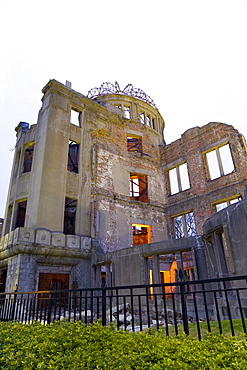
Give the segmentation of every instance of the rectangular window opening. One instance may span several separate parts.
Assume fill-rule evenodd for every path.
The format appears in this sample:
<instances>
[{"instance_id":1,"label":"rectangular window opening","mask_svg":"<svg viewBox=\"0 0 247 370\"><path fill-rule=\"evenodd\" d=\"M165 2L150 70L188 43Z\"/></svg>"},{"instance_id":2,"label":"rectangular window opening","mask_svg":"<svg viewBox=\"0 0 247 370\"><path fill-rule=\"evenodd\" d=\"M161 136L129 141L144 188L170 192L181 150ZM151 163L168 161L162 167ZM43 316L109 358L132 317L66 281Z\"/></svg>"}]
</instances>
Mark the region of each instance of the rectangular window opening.
<instances>
[{"instance_id":1,"label":"rectangular window opening","mask_svg":"<svg viewBox=\"0 0 247 370\"><path fill-rule=\"evenodd\" d=\"M186 190L190 188L190 185L188 173L187 163L186 162L176 166L168 171L169 176L170 190L171 195L175 194L182 191Z\"/></svg>"},{"instance_id":2,"label":"rectangular window opening","mask_svg":"<svg viewBox=\"0 0 247 370\"><path fill-rule=\"evenodd\" d=\"M241 194L239 194L231 198L224 199L213 204L213 206L216 212L218 212L223 209L227 207L232 204L239 202L243 199L242 198Z\"/></svg>"},{"instance_id":3,"label":"rectangular window opening","mask_svg":"<svg viewBox=\"0 0 247 370\"><path fill-rule=\"evenodd\" d=\"M160 273L161 284L168 283L173 283L177 281L177 274L178 268L175 254L167 254L163 255L159 255ZM166 299L170 299L171 297L171 293L176 293L177 289L176 286L167 286L163 288L163 290L165 294L164 298Z\"/></svg>"},{"instance_id":4,"label":"rectangular window opening","mask_svg":"<svg viewBox=\"0 0 247 370\"><path fill-rule=\"evenodd\" d=\"M146 113L142 112L140 114L140 120L142 124L145 124L145 114Z\"/></svg>"},{"instance_id":5,"label":"rectangular window opening","mask_svg":"<svg viewBox=\"0 0 247 370\"><path fill-rule=\"evenodd\" d=\"M79 144L73 141L69 141L68 158L67 170L70 172L78 173L78 169L79 151Z\"/></svg>"},{"instance_id":6,"label":"rectangular window opening","mask_svg":"<svg viewBox=\"0 0 247 370\"><path fill-rule=\"evenodd\" d=\"M34 144L30 144L26 149L24 154L23 169L22 173L26 173L31 171L32 167L33 158L34 150Z\"/></svg>"},{"instance_id":7,"label":"rectangular window opening","mask_svg":"<svg viewBox=\"0 0 247 370\"><path fill-rule=\"evenodd\" d=\"M76 212L77 202L75 199L67 198L66 196L65 201L64 220L64 234L69 234L73 235L75 234L75 230Z\"/></svg>"},{"instance_id":8,"label":"rectangular window opening","mask_svg":"<svg viewBox=\"0 0 247 370\"><path fill-rule=\"evenodd\" d=\"M81 127L81 112L79 112L76 110L72 108L71 107L70 123L76 125L76 126Z\"/></svg>"},{"instance_id":9,"label":"rectangular window opening","mask_svg":"<svg viewBox=\"0 0 247 370\"><path fill-rule=\"evenodd\" d=\"M139 138L132 136L128 135L127 138L127 150L131 152L139 152L143 151L141 149L141 138Z\"/></svg>"},{"instance_id":10,"label":"rectangular window opening","mask_svg":"<svg viewBox=\"0 0 247 370\"><path fill-rule=\"evenodd\" d=\"M194 236L196 235L196 230L195 225L194 214L191 210L191 212L186 213L173 217L173 222L175 238L180 238Z\"/></svg>"},{"instance_id":11,"label":"rectangular window opening","mask_svg":"<svg viewBox=\"0 0 247 370\"><path fill-rule=\"evenodd\" d=\"M146 122L147 126L151 127L151 119L150 115L146 115Z\"/></svg>"},{"instance_id":12,"label":"rectangular window opening","mask_svg":"<svg viewBox=\"0 0 247 370\"><path fill-rule=\"evenodd\" d=\"M155 118L152 117L152 128L155 129Z\"/></svg>"},{"instance_id":13,"label":"rectangular window opening","mask_svg":"<svg viewBox=\"0 0 247 370\"><path fill-rule=\"evenodd\" d=\"M130 119L131 118L130 107L131 106L124 106L124 114L125 118Z\"/></svg>"},{"instance_id":14,"label":"rectangular window opening","mask_svg":"<svg viewBox=\"0 0 247 370\"><path fill-rule=\"evenodd\" d=\"M206 153L206 157L208 168L210 179L211 180L213 180L220 177L231 173L235 171L235 169L232 157L230 148L229 143L226 144L220 147L218 147Z\"/></svg>"},{"instance_id":15,"label":"rectangular window opening","mask_svg":"<svg viewBox=\"0 0 247 370\"><path fill-rule=\"evenodd\" d=\"M151 233L151 226L149 225L136 224L132 224L132 230L133 246L137 246L139 245L151 243L152 238Z\"/></svg>"},{"instance_id":16,"label":"rectangular window opening","mask_svg":"<svg viewBox=\"0 0 247 370\"><path fill-rule=\"evenodd\" d=\"M148 203L148 195L147 180L147 176L145 175L140 174L130 173L130 197L132 200L136 200Z\"/></svg>"},{"instance_id":17,"label":"rectangular window opening","mask_svg":"<svg viewBox=\"0 0 247 370\"><path fill-rule=\"evenodd\" d=\"M16 217L15 228L22 227L24 227L25 223L26 212L27 204L27 200L22 200L24 201L18 202L17 209Z\"/></svg>"}]
</instances>

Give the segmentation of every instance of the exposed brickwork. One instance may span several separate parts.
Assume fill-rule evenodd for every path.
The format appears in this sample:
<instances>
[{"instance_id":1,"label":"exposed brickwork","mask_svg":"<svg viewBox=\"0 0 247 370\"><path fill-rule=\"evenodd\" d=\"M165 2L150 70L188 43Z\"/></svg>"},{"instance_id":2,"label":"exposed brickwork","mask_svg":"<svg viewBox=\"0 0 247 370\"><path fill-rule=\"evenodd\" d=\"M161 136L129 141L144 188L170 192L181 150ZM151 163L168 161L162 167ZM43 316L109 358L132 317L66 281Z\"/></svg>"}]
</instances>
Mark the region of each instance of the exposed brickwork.
<instances>
[{"instance_id":1,"label":"exposed brickwork","mask_svg":"<svg viewBox=\"0 0 247 370\"><path fill-rule=\"evenodd\" d=\"M245 139L240 135L238 131L231 126L220 123L210 123L200 128L196 127L188 130L179 139L165 147L162 157L162 165L164 169L164 173L166 190L166 213L169 230L172 236L172 226L170 216L188 210L193 210L195 218L197 233L199 234L203 233L202 226L205 221L214 211L211 203L236 194L240 194L244 198L244 190L247 183L247 157ZM204 152L216 146L227 142L229 143L235 168L235 172L226 175L210 181L205 155ZM177 163L187 161L187 164L191 188L173 195L169 195L170 191L168 171L165 171Z\"/></svg>"}]
</instances>

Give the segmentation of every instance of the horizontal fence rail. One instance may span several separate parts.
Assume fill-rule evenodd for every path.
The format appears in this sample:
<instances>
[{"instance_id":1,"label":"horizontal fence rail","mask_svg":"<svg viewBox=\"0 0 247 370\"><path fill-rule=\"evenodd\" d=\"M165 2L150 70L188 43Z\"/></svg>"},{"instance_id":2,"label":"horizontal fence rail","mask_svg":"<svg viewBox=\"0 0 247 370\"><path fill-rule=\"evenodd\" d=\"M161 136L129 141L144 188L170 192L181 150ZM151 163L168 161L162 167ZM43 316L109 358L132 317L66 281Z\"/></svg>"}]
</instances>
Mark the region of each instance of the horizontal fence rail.
<instances>
[{"instance_id":1,"label":"horizontal fence rail","mask_svg":"<svg viewBox=\"0 0 247 370\"><path fill-rule=\"evenodd\" d=\"M231 334L235 335L236 322L239 330L246 333L247 304L247 276L237 277L159 284L95 288L91 289L81 289L48 291L0 293L0 321L19 321L25 323L36 321L49 324L57 320L72 321L80 321L86 324L101 320L102 325L115 324L117 329L121 328L137 332L150 328L163 329L166 335L183 333L188 334L193 330L201 340L202 331L211 332L213 327L217 329L218 333L223 334L226 321Z\"/></svg>"}]
</instances>

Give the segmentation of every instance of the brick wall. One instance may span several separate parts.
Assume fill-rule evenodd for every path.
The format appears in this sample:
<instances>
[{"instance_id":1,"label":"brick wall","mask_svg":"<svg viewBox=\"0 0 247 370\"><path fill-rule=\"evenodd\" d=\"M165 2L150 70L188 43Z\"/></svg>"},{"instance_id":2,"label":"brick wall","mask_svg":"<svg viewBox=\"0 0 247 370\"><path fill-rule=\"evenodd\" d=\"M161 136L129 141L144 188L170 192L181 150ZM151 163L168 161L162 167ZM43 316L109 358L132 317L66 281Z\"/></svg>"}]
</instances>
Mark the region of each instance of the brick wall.
<instances>
[{"instance_id":1,"label":"brick wall","mask_svg":"<svg viewBox=\"0 0 247 370\"><path fill-rule=\"evenodd\" d=\"M221 123L216 123L212 122L202 127L197 127L187 130L179 139L165 147L162 156L162 165L164 173L166 193L166 214L169 236L174 238L171 216L189 210L193 210L195 219L197 234L203 234L202 226L205 221L214 211L212 204L218 200L224 199L238 194L244 197L244 190L247 183L247 160L246 145L244 137L232 126ZM235 168L233 172L210 181L205 152L224 143L229 143ZM170 190L168 169L177 164L184 161L187 162L190 185L189 189L170 195Z\"/></svg>"}]
</instances>

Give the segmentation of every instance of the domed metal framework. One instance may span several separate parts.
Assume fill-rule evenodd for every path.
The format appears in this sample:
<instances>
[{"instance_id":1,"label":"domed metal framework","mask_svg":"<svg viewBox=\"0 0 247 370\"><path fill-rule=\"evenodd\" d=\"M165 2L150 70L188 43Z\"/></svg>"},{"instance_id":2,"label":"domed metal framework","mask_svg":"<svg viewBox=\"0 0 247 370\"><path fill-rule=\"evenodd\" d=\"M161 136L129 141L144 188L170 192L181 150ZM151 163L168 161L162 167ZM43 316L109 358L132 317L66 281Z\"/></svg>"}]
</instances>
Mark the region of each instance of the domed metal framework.
<instances>
[{"instance_id":1,"label":"domed metal framework","mask_svg":"<svg viewBox=\"0 0 247 370\"><path fill-rule=\"evenodd\" d=\"M132 84L128 84L122 91L117 81L114 85L108 82L104 82L100 87L92 88L92 89L88 91L87 97L92 99L103 95L116 94L125 95L129 96L134 97L150 105L156 109L157 111L158 109L151 97L147 95L144 91L138 88L134 88Z\"/></svg>"}]
</instances>

